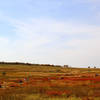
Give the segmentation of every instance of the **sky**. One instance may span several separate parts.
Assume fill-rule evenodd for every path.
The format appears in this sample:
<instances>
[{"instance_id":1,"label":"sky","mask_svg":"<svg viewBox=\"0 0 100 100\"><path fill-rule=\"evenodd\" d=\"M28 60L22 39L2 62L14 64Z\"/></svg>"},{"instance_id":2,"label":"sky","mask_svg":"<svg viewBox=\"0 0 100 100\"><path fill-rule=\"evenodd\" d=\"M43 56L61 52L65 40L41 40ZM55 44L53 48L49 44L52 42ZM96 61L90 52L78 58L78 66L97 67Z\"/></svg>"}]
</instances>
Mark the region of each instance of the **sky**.
<instances>
[{"instance_id":1,"label":"sky","mask_svg":"<svg viewBox=\"0 0 100 100\"><path fill-rule=\"evenodd\" d=\"M95 66L100 67L100 45L99 47L100 39L100 0L0 0L0 61L7 61L22 62L26 62L44 64L70 65L74 67L82 67Z\"/></svg>"}]
</instances>

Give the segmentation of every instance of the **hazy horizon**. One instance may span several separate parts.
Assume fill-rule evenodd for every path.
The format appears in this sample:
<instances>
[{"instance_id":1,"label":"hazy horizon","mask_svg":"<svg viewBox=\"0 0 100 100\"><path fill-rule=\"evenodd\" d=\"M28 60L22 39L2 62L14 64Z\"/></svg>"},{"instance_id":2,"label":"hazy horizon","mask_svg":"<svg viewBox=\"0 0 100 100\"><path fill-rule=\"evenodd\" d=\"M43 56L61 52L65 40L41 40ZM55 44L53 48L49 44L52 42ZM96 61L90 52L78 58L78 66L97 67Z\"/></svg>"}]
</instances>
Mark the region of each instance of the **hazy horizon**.
<instances>
[{"instance_id":1,"label":"hazy horizon","mask_svg":"<svg viewBox=\"0 0 100 100\"><path fill-rule=\"evenodd\" d=\"M100 41L100 0L2 0L4 1L0 1L0 61L6 61L23 62L27 62L45 64L69 65L73 66L78 67L97 66L98 68L100 64L99 58L100 60L100 49L99 45Z\"/></svg>"}]
</instances>

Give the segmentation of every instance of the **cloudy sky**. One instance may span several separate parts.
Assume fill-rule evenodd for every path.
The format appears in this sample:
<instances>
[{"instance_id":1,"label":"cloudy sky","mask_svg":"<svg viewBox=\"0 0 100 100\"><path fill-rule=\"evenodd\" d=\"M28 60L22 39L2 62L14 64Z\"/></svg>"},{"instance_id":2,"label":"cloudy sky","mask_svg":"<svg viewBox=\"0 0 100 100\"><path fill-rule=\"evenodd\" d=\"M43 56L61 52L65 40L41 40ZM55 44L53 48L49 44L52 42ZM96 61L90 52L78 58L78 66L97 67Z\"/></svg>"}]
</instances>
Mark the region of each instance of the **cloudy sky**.
<instances>
[{"instance_id":1,"label":"cloudy sky","mask_svg":"<svg viewBox=\"0 0 100 100\"><path fill-rule=\"evenodd\" d=\"M100 0L0 0L0 61L15 61L26 62L39 63L60 64L62 65L67 64L76 67L86 67L91 65L92 66L100 66L100 13Z\"/></svg>"}]
</instances>

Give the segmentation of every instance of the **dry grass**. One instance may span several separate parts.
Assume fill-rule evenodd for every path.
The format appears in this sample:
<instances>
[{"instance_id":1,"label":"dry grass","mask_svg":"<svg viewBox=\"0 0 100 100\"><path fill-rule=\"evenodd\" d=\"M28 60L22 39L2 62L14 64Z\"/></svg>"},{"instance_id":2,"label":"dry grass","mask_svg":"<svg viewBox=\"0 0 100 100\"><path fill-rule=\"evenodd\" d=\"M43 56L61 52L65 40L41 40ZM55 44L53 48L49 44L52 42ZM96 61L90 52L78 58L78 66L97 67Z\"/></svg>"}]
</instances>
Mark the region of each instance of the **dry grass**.
<instances>
[{"instance_id":1,"label":"dry grass","mask_svg":"<svg viewBox=\"0 0 100 100\"><path fill-rule=\"evenodd\" d=\"M99 100L100 100L100 80L100 76L96 76L95 77L96 72L98 75L100 75L100 69L95 69L77 68L65 68L59 67L43 66L25 65L14 65L0 64L0 82L1 86L3 84L4 86L7 85L5 88L0 88L0 100L92 100L92 99L85 99L89 97L93 98L93 100ZM3 74L4 71L7 74ZM20 80L22 80L22 83L20 83ZM23 79L26 78L27 80L27 81Z\"/></svg>"}]
</instances>

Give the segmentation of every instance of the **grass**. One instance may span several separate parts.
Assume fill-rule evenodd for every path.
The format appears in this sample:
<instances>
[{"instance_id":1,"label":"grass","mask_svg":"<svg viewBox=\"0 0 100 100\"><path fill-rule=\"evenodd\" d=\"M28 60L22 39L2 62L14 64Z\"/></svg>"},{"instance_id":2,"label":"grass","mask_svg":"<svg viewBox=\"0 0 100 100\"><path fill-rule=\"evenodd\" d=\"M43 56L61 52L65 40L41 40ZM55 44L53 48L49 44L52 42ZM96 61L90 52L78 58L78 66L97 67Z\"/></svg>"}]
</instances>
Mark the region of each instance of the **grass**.
<instances>
[{"instance_id":1,"label":"grass","mask_svg":"<svg viewBox=\"0 0 100 100\"><path fill-rule=\"evenodd\" d=\"M80 68L66 68L49 66L45 66L27 65L14 65L0 64L0 85L5 86L5 88L0 88L0 100L88 100L83 98L88 98L90 97L94 99L92 100L100 100L100 85L99 87L100 81L100 76L97 76L96 78L95 74L100 74L100 69L96 69ZM22 80L22 83L20 83L20 80ZM23 80L26 78L28 80ZM7 74L4 74L5 73Z\"/></svg>"}]
</instances>

